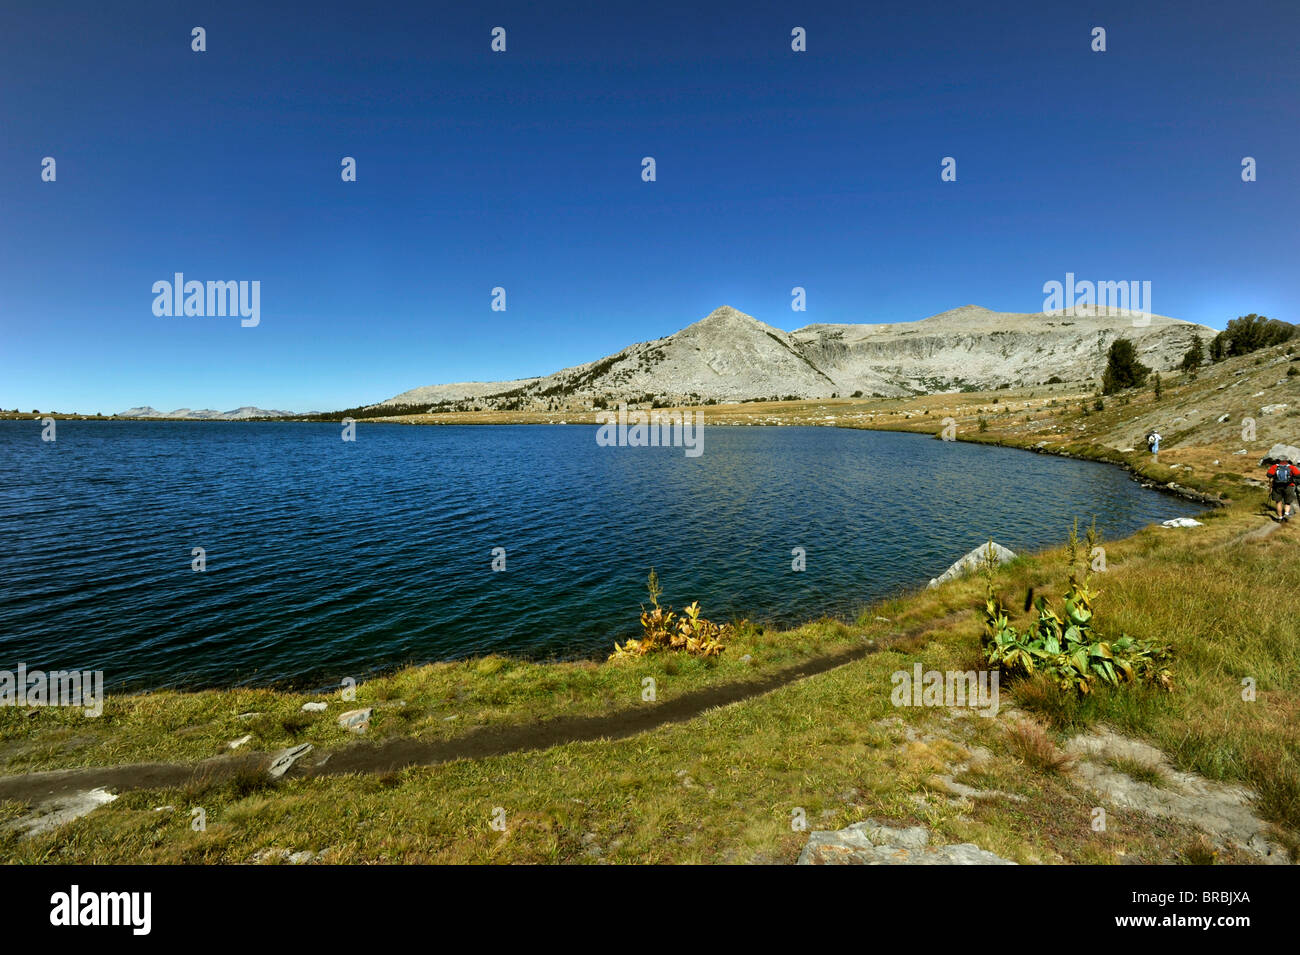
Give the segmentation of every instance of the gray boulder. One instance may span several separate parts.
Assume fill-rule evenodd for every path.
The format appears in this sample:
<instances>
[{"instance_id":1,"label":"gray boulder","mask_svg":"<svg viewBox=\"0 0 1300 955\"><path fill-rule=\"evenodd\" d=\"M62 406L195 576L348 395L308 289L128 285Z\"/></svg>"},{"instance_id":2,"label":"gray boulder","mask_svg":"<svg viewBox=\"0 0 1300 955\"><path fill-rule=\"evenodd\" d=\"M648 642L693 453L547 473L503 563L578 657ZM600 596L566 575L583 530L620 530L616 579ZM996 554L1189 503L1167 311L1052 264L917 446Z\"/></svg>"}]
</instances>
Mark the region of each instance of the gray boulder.
<instances>
[{"instance_id":1,"label":"gray boulder","mask_svg":"<svg viewBox=\"0 0 1300 955\"><path fill-rule=\"evenodd\" d=\"M299 745L285 749L275 755L268 769L269 776L274 779L281 778L297 760L313 749L312 743L304 743Z\"/></svg>"},{"instance_id":2,"label":"gray boulder","mask_svg":"<svg viewBox=\"0 0 1300 955\"><path fill-rule=\"evenodd\" d=\"M347 711L338 717L338 724L343 728L358 733L363 733L368 729L373 713L372 707Z\"/></svg>"},{"instance_id":3,"label":"gray boulder","mask_svg":"<svg viewBox=\"0 0 1300 955\"><path fill-rule=\"evenodd\" d=\"M986 562L990 544L986 543L974 549L949 567L944 573L930 581L929 587L933 588L949 581L981 569ZM996 543L991 544L994 554L994 566L1016 559L1016 554L1009 549Z\"/></svg>"},{"instance_id":4,"label":"gray boulder","mask_svg":"<svg viewBox=\"0 0 1300 955\"><path fill-rule=\"evenodd\" d=\"M74 792L53 798L40 805L33 813L0 827L0 831L14 830L20 832L20 838L27 838L43 834L90 813L101 806L118 799L117 795L101 787L90 790Z\"/></svg>"},{"instance_id":5,"label":"gray boulder","mask_svg":"<svg viewBox=\"0 0 1300 955\"><path fill-rule=\"evenodd\" d=\"M1010 865L1017 864L969 843L936 847L929 846L929 832L922 827L894 828L870 819L837 831L814 831L796 863L802 865Z\"/></svg>"},{"instance_id":6,"label":"gray boulder","mask_svg":"<svg viewBox=\"0 0 1300 955\"><path fill-rule=\"evenodd\" d=\"M1300 462L1300 449L1293 445L1279 443L1272 446L1265 456L1259 462L1261 466L1268 465L1280 460L1284 456L1288 457L1293 463Z\"/></svg>"}]
</instances>

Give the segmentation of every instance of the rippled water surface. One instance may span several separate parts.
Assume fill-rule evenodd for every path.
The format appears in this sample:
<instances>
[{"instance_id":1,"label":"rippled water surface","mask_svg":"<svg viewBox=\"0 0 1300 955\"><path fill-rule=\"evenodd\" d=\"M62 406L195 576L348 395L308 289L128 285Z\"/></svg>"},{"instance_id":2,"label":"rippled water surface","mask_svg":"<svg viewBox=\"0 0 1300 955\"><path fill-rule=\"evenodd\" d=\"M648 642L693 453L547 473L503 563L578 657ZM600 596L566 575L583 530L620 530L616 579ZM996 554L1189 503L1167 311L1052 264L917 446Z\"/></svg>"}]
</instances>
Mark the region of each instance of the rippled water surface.
<instances>
[{"instance_id":1,"label":"rippled water surface","mask_svg":"<svg viewBox=\"0 0 1300 955\"><path fill-rule=\"evenodd\" d=\"M1060 543L1073 516L1097 520L1107 537L1122 536L1152 521L1196 513L1195 505L1143 489L1114 467L912 435L820 428L705 427L704 454L690 459L680 449L598 447L593 426L359 426L356 443L345 443L335 424L59 422L57 442L41 442L39 422L0 422L0 667L100 669L111 688L359 678L377 667L494 652L563 657L602 652L634 630L647 572L654 565L674 606L699 598L707 616L793 623L825 613L851 615L872 599L923 584L989 536L1017 551ZM791 572L794 547L807 549L807 571ZM494 547L507 550L506 572L490 569ZM190 569L194 547L206 549L206 572Z\"/></svg>"}]
</instances>

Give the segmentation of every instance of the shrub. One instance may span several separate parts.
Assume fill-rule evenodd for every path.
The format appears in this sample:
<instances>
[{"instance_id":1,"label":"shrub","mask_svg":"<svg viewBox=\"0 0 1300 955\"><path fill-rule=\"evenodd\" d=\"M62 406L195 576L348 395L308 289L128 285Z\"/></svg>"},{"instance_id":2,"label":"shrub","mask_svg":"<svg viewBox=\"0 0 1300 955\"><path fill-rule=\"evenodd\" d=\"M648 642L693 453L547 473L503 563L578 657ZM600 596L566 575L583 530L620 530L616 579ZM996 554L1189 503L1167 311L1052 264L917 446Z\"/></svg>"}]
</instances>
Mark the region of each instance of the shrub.
<instances>
[{"instance_id":1,"label":"shrub","mask_svg":"<svg viewBox=\"0 0 1300 955\"><path fill-rule=\"evenodd\" d=\"M1083 574L1079 574L1077 520L1069 536L1068 555L1070 574L1069 585L1063 599L1063 618L1048 606L1046 598L1040 596L1034 604L1039 618L1022 634L1010 622L1007 612L993 591L994 556L990 541L989 560L985 562L986 589L985 626L982 644L987 662L998 666L1010 678L1025 678L1041 671L1056 681L1060 688L1088 695L1098 682L1117 688L1121 683L1148 683L1171 692L1173 684L1169 666L1172 656L1168 647L1154 645L1123 634L1119 640L1103 641L1091 631L1094 619L1092 605L1098 594L1089 587L1088 559L1099 539L1094 526L1088 530Z\"/></svg>"},{"instance_id":2,"label":"shrub","mask_svg":"<svg viewBox=\"0 0 1300 955\"><path fill-rule=\"evenodd\" d=\"M720 655L725 648L723 641L732 635L732 625L719 625L701 617L698 600L684 608L680 616L670 608L661 606L659 600L662 590L656 573L652 568L646 582L652 606L648 611L643 607L640 619L643 636L639 639L628 639L623 645L615 644L615 650L610 659L644 656L658 650L683 650L689 654L707 658Z\"/></svg>"}]
</instances>

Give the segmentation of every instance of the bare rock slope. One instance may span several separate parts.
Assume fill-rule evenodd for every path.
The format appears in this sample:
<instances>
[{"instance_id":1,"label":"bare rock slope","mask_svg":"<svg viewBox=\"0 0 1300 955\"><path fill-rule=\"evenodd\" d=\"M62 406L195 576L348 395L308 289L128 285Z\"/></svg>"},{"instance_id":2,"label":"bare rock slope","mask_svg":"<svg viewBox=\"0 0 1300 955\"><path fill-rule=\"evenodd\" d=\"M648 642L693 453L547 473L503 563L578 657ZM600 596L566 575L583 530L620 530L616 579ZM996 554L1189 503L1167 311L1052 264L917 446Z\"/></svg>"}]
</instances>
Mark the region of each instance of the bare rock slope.
<instances>
[{"instance_id":1,"label":"bare rock slope","mask_svg":"<svg viewBox=\"0 0 1300 955\"><path fill-rule=\"evenodd\" d=\"M676 403L720 402L779 397L814 398L860 395L890 397L929 392L1037 384L1054 377L1072 382L1100 376L1110 344L1120 336L1133 340L1142 361L1160 371L1175 366L1198 332L1207 342L1216 332L1208 327L1154 315L1139 320L1093 308L1070 316L1035 313L1000 313L971 304L915 322L886 324L813 324L788 333L726 305L673 335L629 346L615 354L542 377L504 382L425 386L383 401L380 406L428 404L431 410L478 408L537 410L653 400Z\"/></svg>"}]
</instances>

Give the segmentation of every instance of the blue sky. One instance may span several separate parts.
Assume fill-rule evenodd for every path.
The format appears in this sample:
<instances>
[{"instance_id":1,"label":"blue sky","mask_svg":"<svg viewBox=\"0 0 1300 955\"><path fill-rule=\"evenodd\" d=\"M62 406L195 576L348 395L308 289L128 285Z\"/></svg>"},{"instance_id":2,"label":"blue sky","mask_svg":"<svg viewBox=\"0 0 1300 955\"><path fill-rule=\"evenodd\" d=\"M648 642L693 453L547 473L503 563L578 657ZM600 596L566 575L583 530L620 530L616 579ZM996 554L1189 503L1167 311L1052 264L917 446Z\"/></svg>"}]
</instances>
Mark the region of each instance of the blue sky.
<instances>
[{"instance_id":1,"label":"blue sky","mask_svg":"<svg viewBox=\"0 0 1300 955\"><path fill-rule=\"evenodd\" d=\"M815 322L908 321L971 302L1010 312L1042 309L1044 283L1074 272L1080 279L1152 281L1153 311L1216 326L1249 311L1297 322L1300 293L1300 4L1285 2L919 3L900 4L646 4L320 4L281 14L241 2L5 5L0 30L0 407L113 412L135 405L333 409L378 400L419 384L539 375L678 330L725 303L787 330ZM155 317L151 286L180 270L188 279L261 281L261 325L249 329L232 318ZM1241 182L1241 157L1256 157L1259 181ZM357 158L357 182L340 181L341 157ZM790 311L791 287L807 288L807 312ZM807 28L807 53L790 51L792 27ZM957 158L957 182L940 182L942 157ZM207 29L207 52L190 51L191 27ZM1107 53L1091 52L1092 27L1107 29ZM641 181L641 157L656 157L657 182ZM493 26L506 28L507 52L489 50ZM57 181L41 182L42 157L57 159ZM490 309L495 286L506 288L507 311Z\"/></svg>"}]
</instances>

